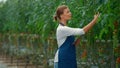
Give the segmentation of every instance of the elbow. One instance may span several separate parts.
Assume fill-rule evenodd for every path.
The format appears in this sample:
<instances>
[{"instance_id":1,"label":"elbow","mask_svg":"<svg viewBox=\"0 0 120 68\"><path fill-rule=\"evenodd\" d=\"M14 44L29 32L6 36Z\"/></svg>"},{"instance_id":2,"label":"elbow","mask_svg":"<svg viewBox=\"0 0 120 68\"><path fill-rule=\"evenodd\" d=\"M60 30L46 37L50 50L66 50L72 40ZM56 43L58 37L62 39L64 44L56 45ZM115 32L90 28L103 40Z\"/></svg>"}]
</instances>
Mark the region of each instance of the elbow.
<instances>
[{"instance_id":1,"label":"elbow","mask_svg":"<svg viewBox=\"0 0 120 68\"><path fill-rule=\"evenodd\" d=\"M86 31L83 27L82 31L83 29L83 34L86 34Z\"/></svg>"},{"instance_id":2,"label":"elbow","mask_svg":"<svg viewBox=\"0 0 120 68\"><path fill-rule=\"evenodd\" d=\"M88 29L83 28L84 33L87 33L88 31Z\"/></svg>"}]
</instances>

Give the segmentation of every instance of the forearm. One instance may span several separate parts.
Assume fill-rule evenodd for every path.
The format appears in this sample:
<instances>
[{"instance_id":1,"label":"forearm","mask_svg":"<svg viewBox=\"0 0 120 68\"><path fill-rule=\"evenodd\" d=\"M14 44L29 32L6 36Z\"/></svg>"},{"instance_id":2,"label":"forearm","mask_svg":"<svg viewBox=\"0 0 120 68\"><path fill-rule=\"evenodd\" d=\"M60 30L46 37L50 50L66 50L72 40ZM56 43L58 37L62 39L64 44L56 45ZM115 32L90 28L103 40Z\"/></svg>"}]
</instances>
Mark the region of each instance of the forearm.
<instances>
[{"instance_id":1,"label":"forearm","mask_svg":"<svg viewBox=\"0 0 120 68\"><path fill-rule=\"evenodd\" d=\"M89 24L84 27L83 28L83 29L85 33L89 31L95 24L97 20L97 18L94 18Z\"/></svg>"},{"instance_id":2,"label":"forearm","mask_svg":"<svg viewBox=\"0 0 120 68\"><path fill-rule=\"evenodd\" d=\"M79 45L80 43L80 37L79 37L75 40L74 45Z\"/></svg>"}]
</instances>

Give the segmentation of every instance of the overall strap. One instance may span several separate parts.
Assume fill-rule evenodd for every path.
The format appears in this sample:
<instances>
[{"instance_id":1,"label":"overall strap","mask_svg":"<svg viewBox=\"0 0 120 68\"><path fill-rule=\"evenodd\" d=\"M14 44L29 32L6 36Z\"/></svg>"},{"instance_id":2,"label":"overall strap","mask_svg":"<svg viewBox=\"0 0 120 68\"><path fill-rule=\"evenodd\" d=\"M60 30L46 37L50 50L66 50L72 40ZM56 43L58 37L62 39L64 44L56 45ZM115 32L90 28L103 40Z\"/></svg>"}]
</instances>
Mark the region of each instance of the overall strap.
<instances>
[{"instance_id":1,"label":"overall strap","mask_svg":"<svg viewBox=\"0 0 120 68\"><path fill-rule=\"evenodd\" d=\"M64 24L60 22L59 24L63 26L66 26Z\"/></svg>"}]
</instances>

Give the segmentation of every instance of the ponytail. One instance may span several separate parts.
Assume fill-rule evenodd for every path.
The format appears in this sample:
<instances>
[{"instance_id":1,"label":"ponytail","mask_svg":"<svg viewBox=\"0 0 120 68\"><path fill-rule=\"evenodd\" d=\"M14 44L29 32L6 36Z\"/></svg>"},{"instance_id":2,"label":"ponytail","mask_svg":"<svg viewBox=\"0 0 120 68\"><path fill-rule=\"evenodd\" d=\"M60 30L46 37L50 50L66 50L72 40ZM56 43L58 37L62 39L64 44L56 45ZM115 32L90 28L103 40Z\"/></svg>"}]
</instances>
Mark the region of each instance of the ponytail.
<instances>
[{"instance_id":1,"label":"ponytail","mask_svg":"<svg viewBox=\"0 0 120 68\"><path fill-rule=\"evenodd\" d=\"M59 20L58 19L57 15L55 15L54 18L55 21Z\"/></svg>"}]
</instances>

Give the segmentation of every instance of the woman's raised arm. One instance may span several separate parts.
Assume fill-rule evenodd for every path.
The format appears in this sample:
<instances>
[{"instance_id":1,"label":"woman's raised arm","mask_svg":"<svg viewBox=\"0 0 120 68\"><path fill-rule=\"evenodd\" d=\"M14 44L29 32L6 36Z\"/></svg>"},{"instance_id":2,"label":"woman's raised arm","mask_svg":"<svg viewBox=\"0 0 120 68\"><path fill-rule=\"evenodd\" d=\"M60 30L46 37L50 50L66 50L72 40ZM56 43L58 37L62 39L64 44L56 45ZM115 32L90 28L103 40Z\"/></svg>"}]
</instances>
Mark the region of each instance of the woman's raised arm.
<instances>
[{"instance_id":1,"label":"woman's raised arm","mask_svg":"<svg viewBox=\"0 0 120 68\"><path fill-rule=\"evenodd\" d=\"M83 28L83 29L85 33L89 31L93 26L96 22L98 18L99 14L100 13L94 15L94 19L87 25L84 27Z\"/></svg>"}]
</instances>

